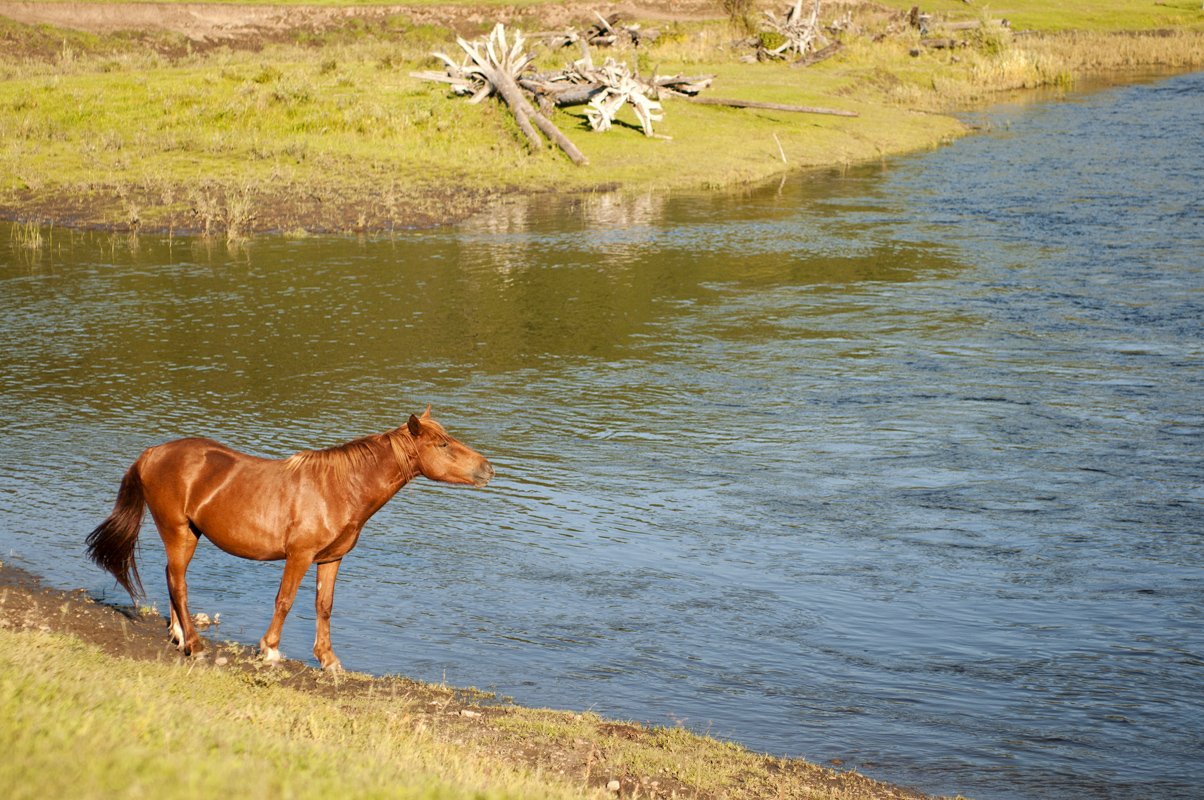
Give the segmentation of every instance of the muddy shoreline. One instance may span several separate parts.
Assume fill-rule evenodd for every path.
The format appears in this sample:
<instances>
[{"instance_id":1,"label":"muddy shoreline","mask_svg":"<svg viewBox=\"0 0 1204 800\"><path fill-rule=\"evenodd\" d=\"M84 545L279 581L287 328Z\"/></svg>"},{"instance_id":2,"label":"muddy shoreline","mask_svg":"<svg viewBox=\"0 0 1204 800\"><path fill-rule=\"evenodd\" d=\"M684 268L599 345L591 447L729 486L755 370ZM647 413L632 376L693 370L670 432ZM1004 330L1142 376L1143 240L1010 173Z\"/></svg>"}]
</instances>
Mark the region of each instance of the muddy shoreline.
<instances>
[{"instance_id":1,"label":"muddy shoreline","mask_svg":"<svg viewBox=\"0 0 1204 800\"><path fill-rule=\"evenodd\" d=\"M6 561L0 566L0 627L15 630L31 630L71 636L96 646L111 656L139 661L175 661L186 663L188 659L169 642L166 617L110 600L96 598L83 589L66 590L50 587L37 575ZM202 633L206 643L205 663L214 663L224 658L223 666L247 659L247 648L214 637L220 628L216 626ZM280 663L287 683L301 689L316 690L321 673L298 661L286 659Z\"/></svg>"}]
</instances>

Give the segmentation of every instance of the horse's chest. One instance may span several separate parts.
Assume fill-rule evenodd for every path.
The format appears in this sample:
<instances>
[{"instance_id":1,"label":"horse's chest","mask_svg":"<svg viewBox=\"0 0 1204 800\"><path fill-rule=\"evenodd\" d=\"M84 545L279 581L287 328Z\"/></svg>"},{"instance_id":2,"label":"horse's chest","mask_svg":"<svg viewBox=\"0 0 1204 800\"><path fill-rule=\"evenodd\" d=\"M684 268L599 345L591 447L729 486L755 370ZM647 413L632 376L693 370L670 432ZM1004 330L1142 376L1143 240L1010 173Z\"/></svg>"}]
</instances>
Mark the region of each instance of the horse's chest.
<instances>
[{"instance_id":1,"label":"horse's chest","mask_svg":"<svg viewBox=\"0 0 1204 800\"><path fill-rule=\"evenodd\" d=\"M343 531L336 536L333 541L319 551L314 558L319 561L328 561L340 559L350 551L357 543L360 531L360 527L354 527Z\"/></svg>"}]
</instances>

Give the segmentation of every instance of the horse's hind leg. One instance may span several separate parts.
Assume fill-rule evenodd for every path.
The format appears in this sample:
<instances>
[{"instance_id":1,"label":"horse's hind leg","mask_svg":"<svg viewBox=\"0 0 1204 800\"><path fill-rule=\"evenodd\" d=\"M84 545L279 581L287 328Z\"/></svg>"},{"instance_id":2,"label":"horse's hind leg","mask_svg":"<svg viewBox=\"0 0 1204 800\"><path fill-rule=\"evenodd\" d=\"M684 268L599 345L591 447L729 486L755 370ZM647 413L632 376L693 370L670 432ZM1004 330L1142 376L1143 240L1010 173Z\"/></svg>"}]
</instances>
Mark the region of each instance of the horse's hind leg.
<instances>
[{"instance_id":1,"label":"horse's hind leg","mask_svg":"<svg viewBox=\"0 0 1204 800\"><path fill-rule=\"evenodd\" d=\"M188 611L187 596L186 570L197 547L198 535L186 524L170 528L160 525L160 534L165 546L167 558L166 576L171 604L171 614L172 636L186 655L200 655L204 649L203 641L195 629Z\"/></svg>"},{"instance_id":2,"label":"horse's hind leg","mask_svg":"<svg viewBox=\"0 0 1204 800\"><path fill-rule=\"evenodd\" d=\"M170 635L172 643L176 644L182 647L184 640L184 632L177 613L173 604L169 601L170 607ZM170 583L170 574L168 574L168 580Z\"/></svg>"},{"instance_id":3,"label":"horse's hind leg","mask_svg":"<svg viewBox=\"0 0 1204 800\"><path fill-rule=\"evenodd\" d=\"M280 588L277 595L273 617L268 630L261 639L259 645L261 656L268 661L278 661L283 657L278 649L284 621L291 608L301 581L312 562L312 554L300 556L294 554L287 557Z\"/></svg>"},{"instance_id":4,"label":"horse's hind leg","mask_svg":"<svg viewBox=\"0 0 1204 800\"><path fill-rule=\"evenodd\" d=\"M319 564L317 568L317 589L315 605L317 625L317 632L313 652L324 670L341 671L341 663L332 650L330 638L330 618L333 605L334 586L341 560Z\"/></svg>"}]
</instances>

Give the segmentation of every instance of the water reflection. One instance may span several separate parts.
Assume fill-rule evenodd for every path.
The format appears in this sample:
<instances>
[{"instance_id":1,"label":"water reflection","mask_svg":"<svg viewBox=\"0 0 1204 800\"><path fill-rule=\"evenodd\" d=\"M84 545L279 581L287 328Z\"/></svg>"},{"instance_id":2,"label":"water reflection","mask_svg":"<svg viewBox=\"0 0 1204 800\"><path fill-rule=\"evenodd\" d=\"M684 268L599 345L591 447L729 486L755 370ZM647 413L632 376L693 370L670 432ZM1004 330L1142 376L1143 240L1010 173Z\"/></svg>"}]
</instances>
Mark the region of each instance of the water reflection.
<instances>
[{"instance_id":1,"label":"water reflection","mask_svg":"<svg viewBox=\"0 0 1204 800\"><path fill-rule=\"evenodd\" d=\"M1148 142L1204 144L1199 123L1200 75L1019 111L1004 134L879 168L806 176L732 196L542 197L511 203L455 229L376 239L258 239L230 254L222 243L56 231L38 252L22 251L5 236L0 299L0 543L56 582L100 589L111 585L82 561L82 537L108 509L121 473L143 447L181 435L209 434L243 450L276 457L396 425L429 402L449 429L490 457L499 475L485 491L461 491L425 483L404 492L375 518L341 572L334 622L335 646L348 666L484 687L530 702L696 726L775 752L843 762L930 791L996 797L1191 796L1200 782L1200 693L1192 653L1201 648L1201 297L1200 164L1145 151ZM254 643L267 625L280 567L233 560L209 548L189 573L198 610L221 611L226 634ZM311 604L301 601L285 629L284 652L307 657L312 636ZM141 554L145 576L163 567L152 533ZM1091 163L1066 181L1076 156Z\"/></svg>"}]
</instances>

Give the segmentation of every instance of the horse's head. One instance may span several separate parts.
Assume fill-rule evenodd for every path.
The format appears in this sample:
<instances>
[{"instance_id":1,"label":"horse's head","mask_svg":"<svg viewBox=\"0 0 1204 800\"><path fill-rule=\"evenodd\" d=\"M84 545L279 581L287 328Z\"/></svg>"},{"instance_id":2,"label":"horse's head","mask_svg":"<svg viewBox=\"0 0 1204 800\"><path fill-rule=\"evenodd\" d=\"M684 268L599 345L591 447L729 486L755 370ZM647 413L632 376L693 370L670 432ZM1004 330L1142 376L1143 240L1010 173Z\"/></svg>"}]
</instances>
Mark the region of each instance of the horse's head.
<instances>
[{"instance_id":1,"label":"horse's head","mask_svg":"<svg viewBox=\"0 0 1204 800\"><path fill-rule=\"evenodd\" d=\"M407 426L412 437L416 453L416 466L421 474L431 480L455 484L470 484L477 487L484 487L495 474L494 468L483 456L447 434L442 425L430 418L430 405L421 417L410 415Z\"/></svg>"}]
</instances>

